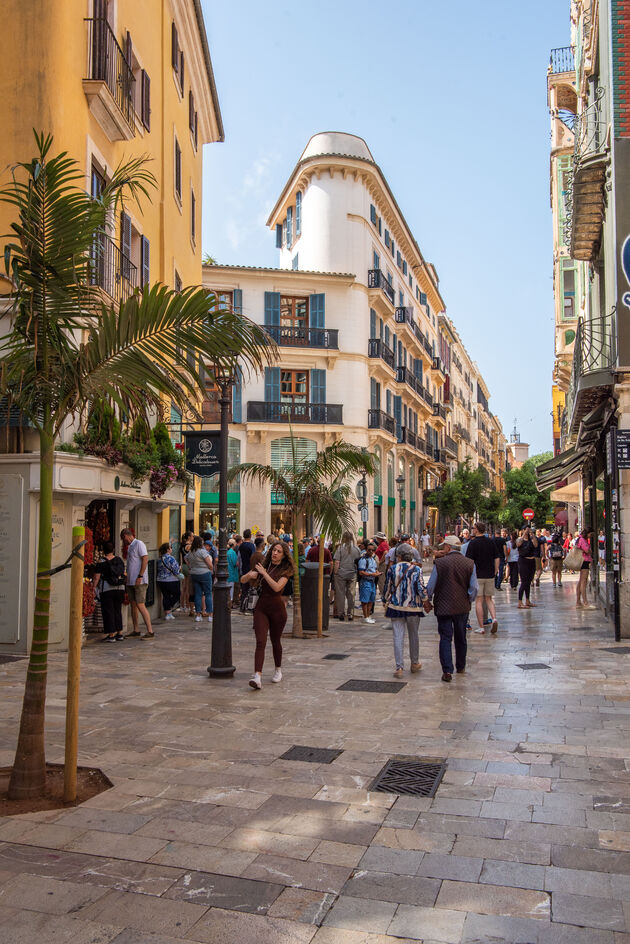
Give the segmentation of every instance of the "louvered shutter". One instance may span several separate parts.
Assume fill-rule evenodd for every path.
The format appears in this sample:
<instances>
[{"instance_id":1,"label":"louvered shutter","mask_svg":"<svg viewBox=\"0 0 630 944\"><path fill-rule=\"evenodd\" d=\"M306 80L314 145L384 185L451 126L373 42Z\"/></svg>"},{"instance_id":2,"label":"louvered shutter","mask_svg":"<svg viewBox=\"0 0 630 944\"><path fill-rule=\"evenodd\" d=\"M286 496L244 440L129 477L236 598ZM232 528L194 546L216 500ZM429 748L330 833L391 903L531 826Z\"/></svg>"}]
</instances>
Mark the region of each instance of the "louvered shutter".
<instances>
[{"instance_id":1,"label":"louvered shutter","mask_svg":"<svg viewBox=\"0 0 630 944\"><path fill-rule=\"evenodd\" d=\"M142 70L141 75L141 117L142 123L146 130L150 132L150 79L145 70Z\"/></svg>"},{"instance_id":2,"label":"louvered shutter","mask_svg":"<svg viewBox=\"0 0 630 944\"><path fill-rule=\"evenodd\" d=\"M148 239L142 235L141 240L141 285L143 287L149 284L150 274L150 248Z\"/></svg>"},{"instance_id":3,"label":"louvered shutter","mask_svg":"<svg viewBox=\"0 0 630 944\"><path fill-rule=\"evenodd\" d=\"M370 406L373 411L379 409L379 386L377 382L374 378L370 378Z\"/></svg>"},{"instance_id":4,"label":"louvered shutter","mask_svg":"<svg viewBox=\"0 0 630 944\"><path fill-rule=\"evenodd\" d=\"M242 375L240 370L236 370L235 379L232 389L232 417L234 423L242 423Z\"/></svg>"},{"instance_id":5,"label":"louvered shutter","mask_svg":"<svg viewBox=\"0 0 630 944\"><path fill-rule=\"evenodd\" d=\"M280 293L276 292L265 292L264 305L264 322L265 326L280 326Z\"/></svg>"},{"instance_id":6,"label":"louvered shutter","mask_svg":"<svg viewBox=\"0 0 630 944\"><path fill-rule=\"evenodd\" d=\"M376 338L376 313L374 309L370 308L370 339Z\"/></svg>"},{"instance_id":7,"label":"louvered shutter","mask_svg":"<svg viewBox=\"0 0 630 944\"><path fill-rule=\"evenodd\" d=\"M127 63L131 69L133 66L132 59L133 61L133 49L131 37L129 32L126 33L125 48L125 56Z\"/></svg>"},{"instance_id":8,"label":"louvered shutter","mask_svg":"<svg viewBox=\"0 0 630 944\"><path fill-rule=\"evenodd\" d=\"M122 277L129 281L131 272L131 264L130 260L131 254L131 241L132 237L131 230L131 219L124 211L121 215L121 245L122 259L121 261Z\"/></svg>"},{"instance_id":9,"label":"louvered shutter","mask_svg":"<svg viewBox=\"0 0 630 944\"><path fill-rule=\"evenodd\" d=\"M233 311L238 314L243 314L242 301L242 290L238 289L233 289Z\"/></svg>"},{"instance_id":10,"label":"louvered shutter","mask_svg":"<svg viewBox=\"0 0 630 944\"><path fill-rule=\"evenodd\" d=\"M283 244L283 228L282 224L276 224L276 248L281 249Z\"/></svg>"},{"instance_id":11,"label":"louvered shutter","mask_svg":"<svg viewBox=\"0 0 630 944\"><path fill-rule=\"evenodd\" d=\"M394 418L396 425L396 435L399 440L401 436L402 416L402 400L401 396L394 396L393 401Z\"/></svg>"},{"instance_id":12,"label":"louvered shutter","mask_svg":"<svg viewBox=\"0 0 630 944\"><path fill-rule=\"evenodd\" d=\"M184 88L184 55L183 51L180 51L179 62L179 76L180 88L183 94Z\"/></svg>"},{"instance_id":13,"label":"louvered shutter","mask_svg":"<svg viewBox=\"0 0 630 944\"><path fill-rule=\"evenodd\" d=\"M178 71L179 65L179 53L178 34L176 26L174 22L172 24L172 66L175 71Z\"/></svg>"},{"instance_id":14,"label":"louvered shutter","mask_svg":"<svg viewBox=\"0 0 630 944\"><path fill-rule=\"evenodd\" d=\"M325 328L325 295L323 294L314 294L310 296L310 328Z\"/></svg>"},{"instance_id":15,"label":"louvered shutter","mask_svg":"<svg viewBox=\"0 0 630 944\"><path fill-rule=\"evenodd\" d=\"M189 110L189 127L192 132L194 129L194 98L192 90L189 90L188 104Z\"/></svg>"},{"instance_id":16,"label":"louvered shutter","mask_svg":"<svg viewBox=\"0 0 630 944\"><path fill-rule=\"evenodd\" d=\"M265 402L270 403L268 402L276 403L280 401L280 367L265 367Z\"/></svg>"},{"instance_id":17,"label":"louvered shutter","mask_svg":"<svg viewBox=\"0 0 630 944\"><path fill-rule=\"evenodd\" d=\"M326 416L326 410L325 406L326 400L326 370L314 369L310 371L311 391L311 410L312 422L321 423L325 422Z\"/></svg>"}]
</instances>

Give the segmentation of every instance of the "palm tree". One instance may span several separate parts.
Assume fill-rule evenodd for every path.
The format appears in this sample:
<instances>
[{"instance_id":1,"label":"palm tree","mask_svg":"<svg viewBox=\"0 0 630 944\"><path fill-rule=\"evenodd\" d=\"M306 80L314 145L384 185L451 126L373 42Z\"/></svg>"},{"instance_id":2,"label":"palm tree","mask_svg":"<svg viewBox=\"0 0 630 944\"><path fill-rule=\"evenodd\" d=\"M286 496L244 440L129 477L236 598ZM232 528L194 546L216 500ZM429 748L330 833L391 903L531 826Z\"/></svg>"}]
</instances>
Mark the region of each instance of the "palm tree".
<instances>
[{"instance_id":1,"label":"palm tree","mask_svg":"<svg viewBox=\"0 0 630 944\"><path fill-rule=\"evenodd\" d=\"M337 441L320 451L309 461L297 457L295 436L291 433L291 460L277 469L270 466L253 463L243 463L230 469L229 478L233 479L240 475L245 483L250 482L270 485L273 492L284 497L285 505L292 510L293 530L294 579L293 636L303 637L299 572L298 521L304 515L316 520L322 534L327 533L334 537L353 524L351 508L352 489L346 479L364 471L373 475L377 464L374 456L358 447L343 441Z\"/></svg>"},{"instance_id":2,"label":"palm tree","mask_svg":"<svg viewBox=\"0 0 630 944\"><path fill-rule=\"evenodd\" d=\"M202 288L189 288L179 294L161 285L142 288L118 306L107 304L95 281L93 261L99 238L122 199L148 197L155 180L140 159L119 166L97 200L92 198L80 187L84 177L75 161L63 153L51 157L52 137L36 134L37 154L31 161L15 165L12 183L0 192L0 200L15 208L16 217L5 253L6 274L12 283L9 331L0 341L0 393L40 434L40 503L34 626L16 754L8 795L14 799L43 796L46 775L44 729L51 578L52 524L54 443L67 419L80 417L93 401L109 401L132 422L140 417L149 423L166 399L185 409L201 399L202 379L197 357L191 367L185 352L195 352L212 363L234 364L237 356L246 367L259 370L271 350L264 330L239 315L219 307L215 298Z\"/></svg>"}]
</instances>

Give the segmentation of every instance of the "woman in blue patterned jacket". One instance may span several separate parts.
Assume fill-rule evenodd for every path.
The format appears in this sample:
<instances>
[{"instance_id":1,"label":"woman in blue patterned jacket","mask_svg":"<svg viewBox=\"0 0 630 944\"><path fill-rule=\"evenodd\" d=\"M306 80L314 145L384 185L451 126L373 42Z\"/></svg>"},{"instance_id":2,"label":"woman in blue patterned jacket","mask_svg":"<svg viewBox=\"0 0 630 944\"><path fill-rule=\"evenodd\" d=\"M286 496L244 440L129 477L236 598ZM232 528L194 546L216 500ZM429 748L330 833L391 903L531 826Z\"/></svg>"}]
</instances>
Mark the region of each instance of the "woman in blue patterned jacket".
<instances>
[{"instance_id":1,"label":"woman in blue patterned jacket","mask_svg":"<svg viewBox=\"0 0 630 944\"><path fill-rule=\"evenodd\" d=\"M423 601L427 596L423 580L421 566L413 561L413 550L410 545L403 544L396 547L396 563L388 568L384 590L384 599L386 603L386 616L392 620L394 652L396 666L394 676L400 679L403 675L403 657L405 628L407 629L412 673L420 671L418 627L420 619L423 615Z\"/></svg>"}]
</instances>

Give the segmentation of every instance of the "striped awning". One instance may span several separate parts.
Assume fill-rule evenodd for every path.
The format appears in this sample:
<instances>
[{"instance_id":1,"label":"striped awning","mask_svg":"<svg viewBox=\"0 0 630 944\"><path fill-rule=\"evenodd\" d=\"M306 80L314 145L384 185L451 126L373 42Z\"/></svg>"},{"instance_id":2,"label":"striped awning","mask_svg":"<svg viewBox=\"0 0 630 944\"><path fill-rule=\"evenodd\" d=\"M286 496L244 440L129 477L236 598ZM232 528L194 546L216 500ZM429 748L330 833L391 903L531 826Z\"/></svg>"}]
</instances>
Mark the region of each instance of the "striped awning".
<instances>
[{"instance_id":1,"label":"striped awning","mask_svg":"<svg viewBox=\"0 0 630 944\"><path fill-rule=\"evenodd\" d=\"M558 482L566 480L572 473L580 469L593 452L590 448L578 449L573 447L550 460L536 467L536 487L540 491L555 487Z\"/></svg>"}]
</instances>

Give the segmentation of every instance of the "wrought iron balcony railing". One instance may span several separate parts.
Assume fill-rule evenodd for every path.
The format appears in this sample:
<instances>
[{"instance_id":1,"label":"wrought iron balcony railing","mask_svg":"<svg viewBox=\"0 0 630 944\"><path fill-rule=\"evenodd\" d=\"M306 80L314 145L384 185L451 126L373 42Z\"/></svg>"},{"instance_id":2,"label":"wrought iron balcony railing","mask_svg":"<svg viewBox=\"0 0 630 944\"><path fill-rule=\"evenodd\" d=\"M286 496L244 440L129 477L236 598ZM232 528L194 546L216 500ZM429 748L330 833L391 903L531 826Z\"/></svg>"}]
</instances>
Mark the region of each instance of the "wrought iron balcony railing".
<instances>
[{"instance_id":1,"label":"wrought iron balcony railing","mask_svg":"<svg viewBox=\"0 0 630 944\"><path fill-rule=\"evenodd\" d=\"M343 425L343 404L338 404L265 401L249 401L247 405L247 422L256 422L326 424Z\"/></svg>"},{"instance_id":2,"label":"wrought iron balcony railing","mask_svg":"<svg viewBox=\"0 0 630 944\"><path fill-rule=\"evenodd\" d=\"M574 346L572 371L566 398L566 427L569 434L575 431L581 417L591 403L590 398L584 394L598 396L597 387L602 387L602 397L610 380L606 376L606 372L614 369L617 361L616 346L616 337L614 325L615 306L608 316L594 320L579 319ZM581 401L588 401L586 407Z\"/></svg>"},{"instance_id":3,"label":"wrought iron balcony railing","mask_svg":"<svg viewBox=\"0 0 630 944\"><path fill-rule=\"evenodd\" d=\"M368 288L381 288L393 306L396 298L393 286L388 281L383 271L379 269L372 269L368 271Z\"/></svg>"},{"instance_id":4,"label":"wrought iron balcony railing","mask_svg":"<svg viewBox=\"0 0 630 944\"><path fill-rule=\"evenodd\" d=\"M289 326L265 326L265 329L279 346L320 348L332 350L338 350L338 330L323 328L304 328Z\"/></svg>"},{"instance_id":5,"label":"wrought iron balcony railing","mask_svg":"<svg viewBox=\"0 0 630 944\"><path fill-rule=\"evenodd\" d=\"M88 28L88 79L104 82L129 126L133 129L135 124L134 93L135 81L131 65L127 60L106 18L92 18L86 20Z\"/></svg>"},{"instance_id":6,"label":"wrought iron balcony railing","mask_svg":"<svg viewBox=\"0 0 630 944\"><path fill-rule=\"evenodd\" d=\"M368 429L382 429L393 435L395 434L395 418L379 409L368 409Z\"/></svg>"},{"instance_id":7,"label":"wrought iron balcony railing","mask_svg":"<svg viewBox=\"0 0 630 944\"><path fill-rule=\"evenodd\" d=\"M456 458L458 454L458 449L457 444L454 439L446 434L444 434L444 447L446 451L451 453Z\"/></svg>"},{"instance_id":8,"label":"wrought iron balcony railing","mask_svg":"<svg viewBox=\"0 0 630 944\"><path fill-rule=\"evenodd\" d=\"M90 283L99 287L117 303L124 301L131 296L137 285L137 269L114 241L104 233L99 233L95 238L90 256Z\"/></svg>"},{"instance_id":9,"label":"wrought iron balcony railing","mask_svg":"<svg viewBox=\"0 0 630 944\"><path fill-rule=\"evenodd\" d=\"M570 72L575 70L574 54L571 46L555 48L551 50L549 71L553 74L557 73Z\"/></svg>"},{"instance_id":10,"label":"wrought iron balcony railing","mask_svg":"<svg viewBox=\"0 0 630 944\"><path fill-rule=\"evenodd\" d=\"M368 358L381 358L391 369L395 369L395 355L391 348L381 339L370 339L368 343Z\"/></svg>"},{"instance_id":11,"label":"wrought iron balcony railing","mask_svg":"<svg viewBox=\"0 0 630 944\"><path fill-rule=\"evenodd\" d=\"M440 418L444 420L446 419L446 412L444 408L440 403L434 402L433 405L433 415Z\"/></svg>"},{"instance_id":12,"label":"wrought iron balcony railing","mask_svg":"<svg viewBox=\"0 0 630 944\"><path fill-rule=\"evenodd\" d=\"M406 323L411 327L415 327L415 323L413 313L413 308L409 307L397 307L395 310L395 319L396 323Z\"/></svg>"},{"instance_id":13,"label":"wrought iron balcony railing","mask_svg":"<svg viewBox=\"0 0 630 944\"><path fill-rule=\"evenodd\" d=\"M403 426L400 429L399 438L399 443L405 443L415 449L418 449L418 438L417 434L407 427Z\"/></svg>"},{"instance_id":14,"label":"wrought iron balcony railing","mask_svg":"<svg viewBox=\"0 0 630 944\"><path fill-rule=\"evenodd\" d=\"M421 381L407 368L403 366L396 367L396 381L399 383L405 383L421 397L424 397L425 390Z\"/></svg>"}]
</instances>

